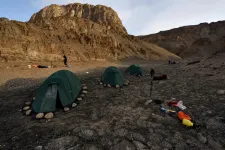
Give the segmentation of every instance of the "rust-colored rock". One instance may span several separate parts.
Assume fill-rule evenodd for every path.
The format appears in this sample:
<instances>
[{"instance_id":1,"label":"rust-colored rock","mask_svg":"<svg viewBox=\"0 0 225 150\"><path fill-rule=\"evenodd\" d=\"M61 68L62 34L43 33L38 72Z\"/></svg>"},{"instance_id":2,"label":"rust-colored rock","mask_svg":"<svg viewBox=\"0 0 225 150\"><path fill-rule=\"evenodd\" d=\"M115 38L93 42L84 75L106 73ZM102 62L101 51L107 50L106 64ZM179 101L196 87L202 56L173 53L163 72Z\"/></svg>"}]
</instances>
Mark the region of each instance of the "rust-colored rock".
<instances>
[{"instance_id":1,"label":"rust-colored rock","mask_svg":"<svg viewBox=\"0 0 225 150\"><path fill-rule=\"evenodd\" d=\"M93 5L75 3L73 4L65 5L61 6L57 5L51 5L34 14L28 22L10 21L5 18L0 19L0 61L58 61L62 61L62 53L65 53L68 57L68 61L105 60L115 60L124 59L133 56L145 59L166 59L171 56L178 57L170 52L153 44L141 41L139 38L129 35L128 34L116 12L112 9L108 7L100 5L93 6Z\"/></svg>"},{"instance_id":2,"label":"rust-colored rock","mask_svg":"<svg viewBox=\"0 0 225 150\"><path fill-rule=\"evenodd\" d=\"M156 34L148 35L144 36L140 36L140 39L153 43L170 51L173 53L185 58L193 56L196 57L211 57L211 56L220 52L225 52L225 21L220 21L218 22L214 22L209 24L207 23L202 23L198 25L188 26L178 28L160 32Z\"/></svg>"}]
</instances>

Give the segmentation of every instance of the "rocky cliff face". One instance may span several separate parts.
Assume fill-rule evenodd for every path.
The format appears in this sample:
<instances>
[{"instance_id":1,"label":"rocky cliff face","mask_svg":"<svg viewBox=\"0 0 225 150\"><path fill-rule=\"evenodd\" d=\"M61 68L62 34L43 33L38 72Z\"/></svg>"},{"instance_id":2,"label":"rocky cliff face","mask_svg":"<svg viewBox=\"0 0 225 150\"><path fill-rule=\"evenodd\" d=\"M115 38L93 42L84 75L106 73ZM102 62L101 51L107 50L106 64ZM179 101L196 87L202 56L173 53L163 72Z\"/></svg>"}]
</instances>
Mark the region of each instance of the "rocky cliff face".
<instances>
[{"instance_id":1,"label":"rocky cliff face","mask_svg":"<svg viewBox=\"0 0 225 150\"><path fill-rule=\"evenodd\" d=\"M103 25L108 28L111 29L111 28L118 31L123 33L127 33L126 29L124 28L120 19L117 14L112 8L100 5L95 5L97 6L87 4L82 4L76 3L62 6L56 5L54 4L46 7L37 13L34 14L31 18L29 22L35 23L38 24L46 23L50 20L58 17L74 19L72 18L81 18L86 19L99 24Z\"/></svg>"},{"instance_id":2,"label":"rocky cliff face","mask_svg":"<svg viewBox=\"0 0 225 150\"><path fill-rule=\"evenodd\" d=\"M0 60L10 60L17 61L15 60L38 61L58 61L62 59L62 54L64 53L69 57L69 61L103 60L113 60L126 58L132 56L136 56L147 59L166 59L169 57L177 57L177 56L153 44L142 41L138 38L127 34L126 30L123 26L121 21L115 11L108 7L99 5L95 6L84 4L84 5L75 3L64 6L52 5L46 7L32 16L29 22L10 21L6 18L0 19L0 47L1 55Z\"/></svg>"},{"instance_id":3,"label":"rocky cliff face","mask_svg":"<svg viewBox=\"0 0 225 150\"><path fill-rule=\"evenodd\" d=\"M148 42L150 42L162 47L184 58L191 57L191 56L204 57L210 57L215 54L222 52L225 52L225 21L220 21L218 22L214 22L209 24L207 23L203 23L198 25L181 27L180 28L172 29L167 31L159 32L160 33L144 36L140 36L140 38Z\"/></svg>"}]
</instances>

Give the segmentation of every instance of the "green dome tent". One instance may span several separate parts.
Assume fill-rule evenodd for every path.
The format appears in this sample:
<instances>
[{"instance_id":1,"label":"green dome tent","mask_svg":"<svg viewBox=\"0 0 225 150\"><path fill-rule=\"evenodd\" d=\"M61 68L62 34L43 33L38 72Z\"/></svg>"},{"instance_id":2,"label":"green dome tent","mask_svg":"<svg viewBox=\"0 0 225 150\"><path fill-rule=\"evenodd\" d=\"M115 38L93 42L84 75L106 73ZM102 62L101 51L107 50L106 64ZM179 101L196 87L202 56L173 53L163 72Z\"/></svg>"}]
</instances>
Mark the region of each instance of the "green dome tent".
<instances>
[{"instance_id":1,"label":"green dome tent","mask_svg":"<svg viewBox=\"0 0 225 150\"><path fill-rule=\"evenodd\" d=\"M105 71L102 78L102 82L105 84L112 86L124 86L122 85L126 84L126 80L125 80L123 75L119 69L113 66L109 67L105 70Z\"/></svg>"},{"instance_id":2,"label":"green dome tent","mask_svg":"<svg viewBox=\"0 0 225 150\"><path fill-rule=\"evenodd\" d=\"M142 68L138 65L132 64L134 65L132 65L126 69L125 73L128 74L138 76L143 76L143 72L144 72Z\"/></svg>"},{"instance_id":3,"label":"green dome tent","mask_svg":"<svg viewBox=\"0 0 225 150\"><path fill-rule=\"evenodd\" d=\"M77 97L80 93L82 89L82 86L80 81L77 76L73 73L67 70L61 70L56 72L46 79L43 83L39 88L36 94L36 97L32 105L32 110L36 113L56 112L56 106L59 102L61 104L60 105L64 107L70 105L75 102Z\"/></svg>"}]
</instances>

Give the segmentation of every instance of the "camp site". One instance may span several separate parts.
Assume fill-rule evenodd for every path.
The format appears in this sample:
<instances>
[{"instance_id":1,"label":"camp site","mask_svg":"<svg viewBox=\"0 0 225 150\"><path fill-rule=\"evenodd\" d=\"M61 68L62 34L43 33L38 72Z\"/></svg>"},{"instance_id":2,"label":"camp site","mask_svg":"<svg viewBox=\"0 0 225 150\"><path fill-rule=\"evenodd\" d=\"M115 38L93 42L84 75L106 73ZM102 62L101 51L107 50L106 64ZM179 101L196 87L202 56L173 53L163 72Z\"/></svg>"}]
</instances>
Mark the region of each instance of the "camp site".
<instances>
[{"instance_id":1,"label":"camp site","mask_svg":"<svg viewBox=\"0 0 225 150\"><path fill-rule=\"evenodd\" d=\"M104 0L0 0L0 7L0 150L225 150L225 31L225 1L189 0L151 0L130 0L124 1Z\"/></svg>"}]
</instances>

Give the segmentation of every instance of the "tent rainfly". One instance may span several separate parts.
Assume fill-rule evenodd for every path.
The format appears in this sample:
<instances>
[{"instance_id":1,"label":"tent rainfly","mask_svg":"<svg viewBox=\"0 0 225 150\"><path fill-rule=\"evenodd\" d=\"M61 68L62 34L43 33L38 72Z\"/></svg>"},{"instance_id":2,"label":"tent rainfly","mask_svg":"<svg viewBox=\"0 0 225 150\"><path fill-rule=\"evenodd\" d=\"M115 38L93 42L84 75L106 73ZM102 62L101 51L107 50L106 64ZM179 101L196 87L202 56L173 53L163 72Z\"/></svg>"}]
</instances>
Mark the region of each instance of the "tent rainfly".
<instances>
[{"instance_id":1,"label":"tent rainfly","mask_svg":"<svg viewBox=\"0 0 225 150\"><path fill-rule=\"evenodd\" d=\"M105 71L103 75L102 80L99 80L101 85L102 83L106 88L106 86L109 87L113 87L111 86L118 88L123 86L124 84L125 86L128 85L129 81L126 81L123 75L119 69L113 66L110 67L108 67Z\"/></svg>"},{"instance_id":2,"label":"tent rainfly","mask_svg":"<svg viewBox=\"0 0 225 150\"><path fill-rule=\"evenodd\" d=\"M34 118L40 119L44 117L44 118L49 119L53 117L57 107L59 106L64 108L64 111L68 111L71 107L75 107L77 105L78 101L82 100L82 98L87 91L83 91L88 89L85 85L82 85L78 77L73 73L67 70L61 70L54 73L45 80L41 85L37 91L36 96L33 101L34 102L27 102L25 103L25 107L23 107L23 110L27 116L31 114L36 117Z\"/></svg>"},{"instance_id":3,"label":"tent rainfly","mask_svg":"<svg viewBox=\"0 0 225 150\"><path fill-rule=\"evenodd\" d=\"M143 69L138 65L134 64L132 65L126 69L125 74L127 74L137 76L143 76L143 71L144 73Z\"/></svg>"}]
</instances>

